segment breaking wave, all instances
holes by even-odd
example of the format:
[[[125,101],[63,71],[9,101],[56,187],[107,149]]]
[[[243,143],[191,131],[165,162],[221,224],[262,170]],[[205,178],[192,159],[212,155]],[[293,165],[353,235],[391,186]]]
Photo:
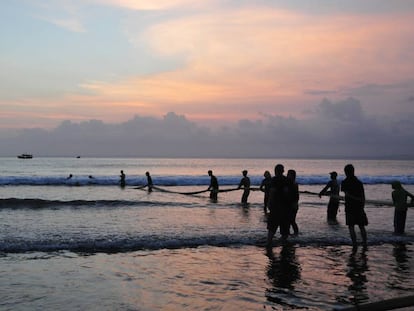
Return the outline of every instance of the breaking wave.
[[[90,237],[72,237],[52,239],[26,240],[15,239],[15,240],[0,241],[0,253],[48,252],[70,251],[74,252],[93,253],[107,253],[128,252],[142,250],[150,250],[175,249],[208,246],[231,247],[237,247],[249,245],[264,247],[266,242],[265,234],[260,231],[251,233],[239,232],[241,234],[216,234],[196,237],[184,236],[150,235],[133,237],[120,235],[103,237],[98,239]],[[287,243],[305,246],[322,246],[351,245],[348,236],[314,236],[299,236],[289,238]],[[370,236],[369,245],[378,245],[388,243],[414,243],[414,235],[397,236],[391,235],[388,232],[376,232],[375,236]],[[274,240],[274,246],[280,245],[280,241]]]
[[[119,178],[116,176],[95,176],[93,179],[88,176],[74,176],[70,179],[60,176],[0,176],[0,186],[4,186],[11,185],[16,186],[23,185],[34,186],[39,185],[43,186],[47,185],[56,186],[112,186],[119,185]],[[154,184],[160,186],[199,186],[208,185],[210,180],[208,176],[194,176],[182,175],[180,176],[153,176]],[[410,185],[414,185],[414,175],[382,175],[380,176],[358,176],[361,181],[365,184],[390,184],[397,179],[403,184]],[[297,182],[301,185],[324,185],[328,180],[326,175],[312,175],[310,176],[297,176]],[[220,185],[238,185],[241,176],[217,176]],[[146,184],[146,180],[143,176],[127,176],[126,182],[127,186],[142,186]],[[250,176],[252,185],[259,186],[263,178],[262,176]]]

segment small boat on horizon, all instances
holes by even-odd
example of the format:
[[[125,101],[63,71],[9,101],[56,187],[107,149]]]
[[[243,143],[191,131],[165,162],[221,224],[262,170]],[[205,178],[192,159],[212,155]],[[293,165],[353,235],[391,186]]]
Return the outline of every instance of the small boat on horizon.
[[[25,154],[18,155],[17,158],[22,159],[32,159],[33,157],[33,155],[32,154],[28,154],[24,153]]]

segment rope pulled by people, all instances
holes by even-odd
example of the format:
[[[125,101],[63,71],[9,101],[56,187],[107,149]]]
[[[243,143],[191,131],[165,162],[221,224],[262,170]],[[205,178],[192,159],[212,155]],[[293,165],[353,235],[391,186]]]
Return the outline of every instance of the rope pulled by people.
[[[210,191],[211,190],[205,190],[189,192],[185,192],[173,191],[165,189],[155,186],[153,186],[153,189],[157,190],[161,192],[171,193],[185,195],[193,195],[202,193]]]
[[[228,192],[240,190],[239,188],[231,188],[229,189],[222,189],[217,192]]]
[[[152,188],[161,192],[177,194],[186,195],[194,195],[203,193],[208,192],[212,191],[207,189],[205,190],[196,191],[190,192],[182,192],[169,190],[155,186]],[[221,193],[234,191],[241,190],[243,189],[239,188],[230,188],[228,189],[222,189],[217,192],[220,192]],[[142,186],[134,188],[135,189],[142,189],[146,187],[146,185],[144,186]],[[258,188],[250,188],[250,190],[255,191],[261,190]]]
[[[141,186],[135,187],[132,189],[138,189],[138,190],[146,188],[148,185],[143,185]]]
[[[162,192],[175,194],[188,195],[195,195],[207,192],[211,192],[208,189],[204,190],[188,192],[184,192],[176,191],[169,190],[155,186],[153,186],[152,189]],[[393,206],[393,202],[389,201],[372,200],[366,199],[364,203],[381,206]],[[335,195],[329,194],[323,194],[320,196],[324,196],[336,198],[341,201],[345,200],[344,196]],[[238,188],[221,189],[217,192],[221,193],[242,190],[242,188]],[[299,193],[307,195],[318,196],[321,194],[309,191],[299,191]],[[149,185],[143,185],[133,188],[134,189],[142,190]],[[410,202],[412,203],[407,204],[407,207],[414,207],[414,202]],[[255,191],[259,191],[261,188],[253,188],[253,187],[249,190]]]
[[[188,192],[184,192],[168,190],[164,188],[156,187],[158,186],[153,186],[152,189],[162,192],[169,193],[185,195],[194,195],[203,193],[207,192],[211,192],[208,189],[204,190]],[[217,192],[229,192],[233,191],[242,190],[239,188],[232,188],[228,189],[222,189]],[[142,185],[144,186],[139,186],[132,189],[136,189],[141,190],[147,187],[149,185]],[[256,188],[249,188],[252,190],[257,190],[260,188],[254,189]]]
[[[250,187],[249,189],[252,191],[260,191],[262,190],[258,187]]]
[[[393,202],[389,201],[371,200],[367,199],[366,198],[364,202],[369,204],[381,206],[393,206]],[[329,194],[323,194],[320,196],[325,196],[335,198],[341,201],[343,201],[345,200],[344,196],[335,195]],[[303,194],[319,196],[321,194],[313,192],[309,191],[298,191]],[[406,206],[411,207],[413,207],[414,205],[414,204],[409,204]]]

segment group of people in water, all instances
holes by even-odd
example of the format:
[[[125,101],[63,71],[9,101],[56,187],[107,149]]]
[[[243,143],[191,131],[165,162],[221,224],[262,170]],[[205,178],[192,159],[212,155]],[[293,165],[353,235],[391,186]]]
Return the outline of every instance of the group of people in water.
[[[283,164],[277,164],[274,169],[274,176],[268,171],[264,171],[264,177],[259,188],[264,194],[264,212],[267,217],[267,245],[271,247],[273,238],[279,228],[282,241],[287,241],[291,227],[294,235],[300,234],[296,220],[299,204],[299,187],[296,181],[296,171],[292,169],[288,170],[285,177]],[[363,247],[367,248],[367,233],[365,228],[368,224],[368,219],[364,209],[365,203],[365,197],[364,184],[355,176],[355,168],[351,163],[344,167],[345,178],[340,184],[337,179],[338,173],[334,171],[330,172],[330,180],[319,193],[319,197],[329,196],[329,201],[327,207],[327,220],[329,224],[337,224],[337,214],[341,198],[339,193],[344,191],[345,215],[345,220],[348,227],[353,249],[357,248],[357,238],[354,226],[359,226]],[[400,181],[394,181],[392,185],[392,198],[395,209],[394,214],[394,233],[398,235],[404,234],[408,203],[408,197],[414,202],[414,196],[402,187]],[[251,189],[251,184],[247,169],[243,170],[241,179],[237,188],[243,190],[241,201],[243,205],[247,204]],[[219,191],[219,185],[217,177],[209,169],[210,184],[206,191],[210,191],[210,200],[217,201]],[[152,192],[153,184],[150,172],[146,172],[147,183],[144,187],[148,187],[148,191]],[[121,187],[125,187],[125,174],[121,169],[120,180]]]
[[[152,178],[149,172],[148,171],[145,173],[147,180],[147,184],[141,187],[142,188],[146,187],[148,188],[148,192],[152,192],[153,188],[153,183]],[[120,173],[120,178],[119,183],[122,188],[125,187],[126,183],[126,176],[123,170],[121,170]]]
[[[354,169],[352,165],[347,165],[344,169],[347,178],[340,184],[337,180],[337,173],[334,171],[329,174],[331,179],[319,194],[320,198],[323,195],[329,195],[330,197],[327,209],[327,221],[331,224],[337,224],[337,220],[336,217],[339,206],[340,196],[339,197],[340,190],[345,192],[345,201],[346,223],[354,224],[358,224],[360,227],[362,237],[366,242],[366,232],[364,226],[368,225],[368,220],[363,210],[365,202],[365,197],[363,185],[354,175]],[[394,181],[391,185],[393,190],[392,193],[392,199],[394,207],[394,234],[399,235],[403,235],[405,232],[405,226],[408,207],[408,198],[411,198],[412,203],[414,200],[414,195],[403,188],[400,181]],[[349,229],[353,243],[355,240],[355,233],[352,227]]]
[[[288,170],[286,176],[284,174],[284,166],[281,164],[276,164],[274,171],[274,176],[272,177],[269,171],[265,171],[264,176],[259,189],[264,192],[264,211],[267,216],[267,227],[268,231],[267,244],[270,248],[273,238],[279,228],[282,241],[286,240],[290,234],[290,227],[293,231],[293,235],[297,235],[299,230],[296,220],[299,202],[299,189],[296,179],[296,171],[292,169]],[[367,248],[367,233],[365,228],[368,224],[368,219],[364,209],[365,205],[365,197],[364,184],[355,176],[355,167],[351,164],[344,166],[344,172],[346,177],[340,184],[337,179],[338,174],[334,171],[330,172],[330,180],[326,185],[319,193],[319,197],[326,195],[330,197],[327,208],[327,220],[329,224],[338,224],[337,216],[340,200],[340,191],[344,192],[345,210],[345,220],[348,227],[354,250],[358,244],[355,230],[355,226],[359,226],[363,247]],[[407,202],[409,196],[413,202],[414,196],[403,188],[399,181],[392,182],[393,190],[392,195],[393,203],[395,207],[394,218],[394,233],[398,235],[404,234],[408,203]],[[243,189],[243,193],[241,199],[241,204],[247,204],[248,197],[250,193],[250,181],[247,170],[243,170],[238,189]],[[207,171],[211,179],[209,188],[210,192],[210,198],[217,200],[217,194],[219,190],[217,179],[213,174],[211,170]]]
[[[352,242],[353,249],[357,249],[357,239],[355,230],[355,226],[358,226],[361,234],[363,248],[367,248],[367,233],[365,228],[368,224],[368,219],[364,209],[365,205],[365,196],[364,185],[355,175],[355,167],[351,164],[347,164],[344,168],[345,178],[340,185],[337,180],[338,173],[334,172],[330,173],[331,180],[327,184],[320,192],[318,196],[329,195],[330,197],[327,209],[327,219],[330,224],[337,224],[336,218],[338,210],[340,198],[339,193],[341,190],[345,195],[345,220]],[[298,208],[298,203],[299,195],[298,186],[295,180],[297,173],[293,170],[289,170],[286,177],[283,175],[284,169],[283,165],[279,164],[275,166],[275,176],[270,181],[268,200],[264,205],[269,208],[270,212],[268,219],[268,238],[267,242],[270,247],[278,226],[283,240],[286,240],[289,234],[290,226],[294,229],[294,234],[298,233],[297,226],[295,221]],[[400,181],[396,181],[392,183],[393,190],[392,195],[393,203],[395,207],[394,214],[394,233],[398,235],[404,234],[408,206],[407,201],[409,197],[414,201],[414,196],[402,187]]]

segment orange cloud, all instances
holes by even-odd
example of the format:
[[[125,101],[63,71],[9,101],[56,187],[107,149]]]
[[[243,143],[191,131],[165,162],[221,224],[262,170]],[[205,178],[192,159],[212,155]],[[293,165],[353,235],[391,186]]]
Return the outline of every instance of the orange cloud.
[[[413,50],[409,49],[414,33],[411,23],[413,16],[317,15],[307,15],[288,11],[256,7],[236,10],[210,10],[204,13],[171,20],[154,25],[145,32],[128,21],[124,23],[131,43],[138,42],[148,46],[160,57],[181,60],[176,69],[144,76],[140,75],[127,77],[114,82],[100,81],[89,81],[81,85],[90,95],[69,95],[62,101],[68,104],[68,115],[77,111],[92,118],[107,120],[122,120],[135,114],[162,115],[169,111],[181,113],[181,109],[189,113],[188,117],[211,119],[213,110],[213,118],[230,118],[237,119],[254,110],[245,111],[242,107],[259,102],[273,103],[275,109],[285,103],[291,104],[294,97],[297,105],[302,105],[305,97],[304,90],[314,89],[337,90],[344,86],[354,85],[364,81],[387,84],[413,77],[414,69],[411,57]],[[114,1],[106,0],[105,3],[135,9],[164,9],[186,4],[191,0],[161,1]]]
[[[82,86],[105,98],[134,99],[155,104],[201,102],[219,103],[225,101],[232,101],[242,104],[244,100],[251,98],[264,98],[271,99],[280,96],[298,96],[306,89],[319,87],[335,89],[343,85],[363,80],[373,80],[384,83],[390,77],[389,66],[395,66],[396,72],[390,75],[394,77],[404,72],[408,75],[413,73],[412,65],[408,60],[404,62],[398,56],[406,39],[414,36],[414,31],[407,24],[406,20],[388,16],[381,19],[361,16],[310,16],[284,11],[258,8],[254,10],[250,8],[237,11],[215,12],[211,14],[203,14],[160,24],[153,27],[144,35],[138,32],[139,40],[148,41],[154,52],[165,57],[184,58],[184,66],[173,71],[125,79],[116,83],[91,82]]]

